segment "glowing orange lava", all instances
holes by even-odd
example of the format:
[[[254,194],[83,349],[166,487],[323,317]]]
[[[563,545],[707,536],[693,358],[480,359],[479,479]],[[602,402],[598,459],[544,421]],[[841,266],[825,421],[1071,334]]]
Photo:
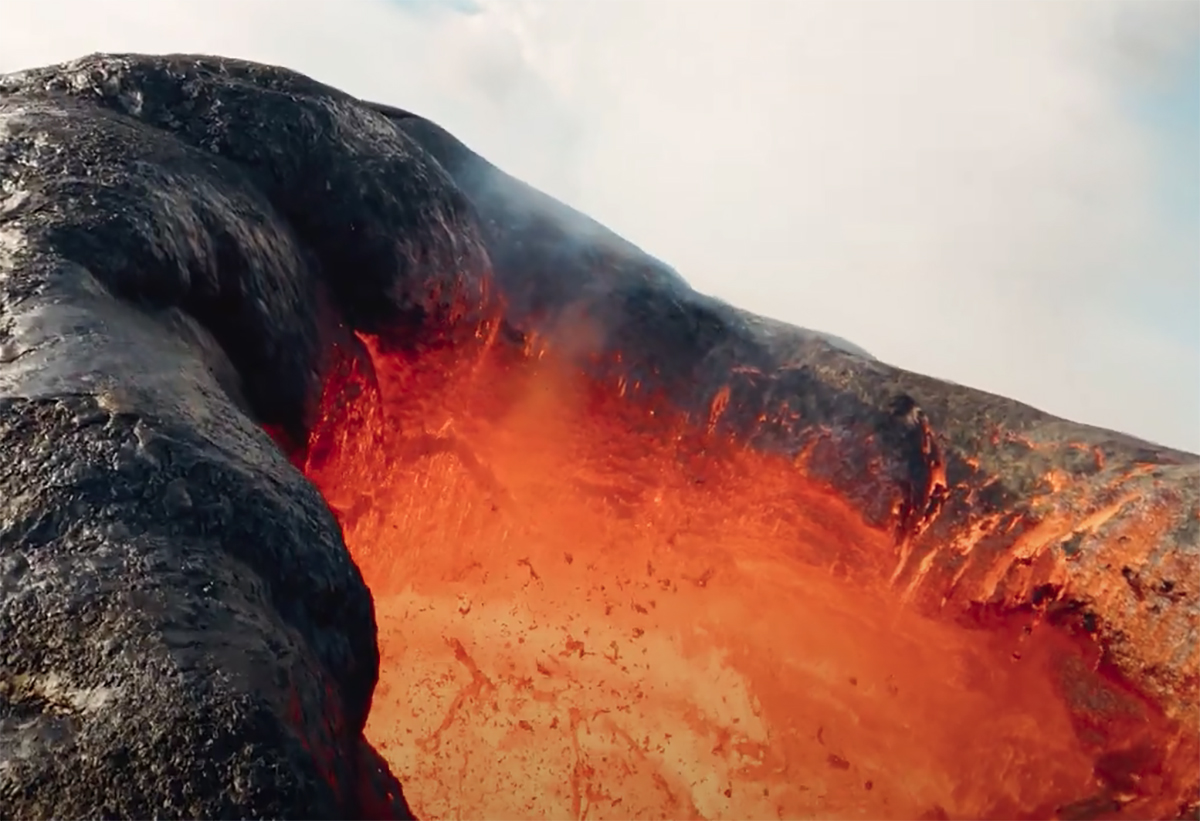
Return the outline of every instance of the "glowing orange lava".
[[[314,432],[306,469],[342,520],[346,540],[375,597],[383,666],[366,733],[399,778],[420,818],[893,818],[1101,816],[1098,763],[1111,748],[1142,750],[1150,759],[1112,765],[1160,779],[1167,750],[1144,752],[1154,720],[1143,701],[1102,680],[1079,640],[1028,613],[1000,614],[989,620],[933,619],[904,606],[889,579],[897,554],[891,535],[865,527],[855,511],[813,483],[788,460],[746,450],[600,385],[543,353],[484,346],[478,356],[383,354],[369,343],[381,393],[331,391],[326,423]],[[1103,700],[1089,720],[1067,706],[1072,686]]]

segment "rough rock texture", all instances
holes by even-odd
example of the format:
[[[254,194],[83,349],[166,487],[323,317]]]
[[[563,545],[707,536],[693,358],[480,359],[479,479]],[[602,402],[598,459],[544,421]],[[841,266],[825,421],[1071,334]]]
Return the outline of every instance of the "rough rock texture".
[[[259,424],[301,434],[321,377],[323,352],[340,331],[334,313],[363,328],[451,327],[421,289],[454,278],[468,281],[486,268],[464,199],[439,168],[383,119],[292,73],[216,61],[96,59],[0,81],[0,817],[170,816],[350,817],[405,814],[398,787],[360,737],[379,668],[371,599],[319,494],[290,465]]]
[[[210,57],[96,56],[0,78],[0,817],[404,817],[400,788],[361,736],[379,666],[371,600],[325,504],[262,430],[299,442],[310,424],[332,346],[354,330],[381,335],[391,346],[451,345],[497,311],[512,344],[535,332],[573,350],[602,378],[622,376],[655,397],[764,448],[786,452],[897,539],[893,581],[916,606],[977,619],[1015,609],[1037,609],[1096,640],[1103,663],[1179,728],[1174,742],[1193,745],[1200,718],[1200,458],[1048,416],[1019,403],[892,368],[839,340],[758,318],[691,290],[676,273],[587,219],[498,171],[432,123],[402,111],[359,101],[290,71]],[[1127,768],[1097,769],[1117,807],[1130,791]],[[1195,816],[1200,774],[1173,806]]]

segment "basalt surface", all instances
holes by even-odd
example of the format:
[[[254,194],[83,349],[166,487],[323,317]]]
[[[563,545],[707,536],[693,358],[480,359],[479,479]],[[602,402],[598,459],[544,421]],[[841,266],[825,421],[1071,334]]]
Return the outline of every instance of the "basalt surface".
[[[217,57],[102,55],[0,77],[0,817],[410,817],[470,817],[1195,817],[1200,803],[1200,457],[1059,419],[1003,398],[894,368],[839,339],[760,318],[692,290],[676,272],[567,207],[502,173],[431,121],[360,100],[287,70]]]

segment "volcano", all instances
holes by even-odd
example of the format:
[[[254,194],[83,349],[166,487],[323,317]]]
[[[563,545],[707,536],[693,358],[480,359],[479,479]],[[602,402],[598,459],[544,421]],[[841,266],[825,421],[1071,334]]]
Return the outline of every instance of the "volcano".
[[[408,112],[358,99],[286,69],[208,56],[99,55],[0,77],[0,817],[655,818],[1197,818],[1200,797],[1200,457],[1062,420],[1010,400],[898,369],[837,338],[758,317],[691,289],[679,274],[589,219],[503,173],[435,124]]]

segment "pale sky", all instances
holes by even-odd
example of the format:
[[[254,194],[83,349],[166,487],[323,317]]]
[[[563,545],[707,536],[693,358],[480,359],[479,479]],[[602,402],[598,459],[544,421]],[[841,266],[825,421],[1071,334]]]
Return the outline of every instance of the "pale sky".
[[[441,124],[500,167],[592,216],[678,269],[696,288],[760,313],[845,337],[896,365],[1020,399],[1052,413],[1199,452],[1200,443],[1200,2],[980,0],[928,2],[629,0],[422,0],[0,0],[0,71],[46,64],[96,51],[205,52],[286,65],[352,93],[412,110]]]

